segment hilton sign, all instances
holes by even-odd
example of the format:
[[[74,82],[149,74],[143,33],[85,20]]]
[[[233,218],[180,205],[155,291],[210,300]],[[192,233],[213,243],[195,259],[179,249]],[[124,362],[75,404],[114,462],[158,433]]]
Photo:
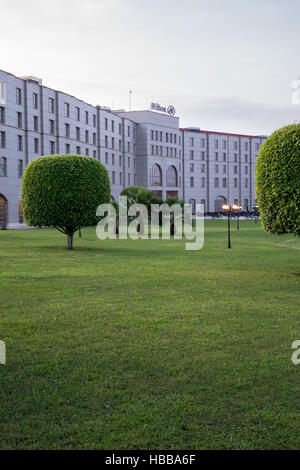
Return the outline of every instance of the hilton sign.
[[[164,107],[157,103],[151,103],[150,107],[152,111],[153,110],[160,112],[169,114],[170,116],[174,116],[176,112],[174,106],[171,105],[167,107],[169,108]]]

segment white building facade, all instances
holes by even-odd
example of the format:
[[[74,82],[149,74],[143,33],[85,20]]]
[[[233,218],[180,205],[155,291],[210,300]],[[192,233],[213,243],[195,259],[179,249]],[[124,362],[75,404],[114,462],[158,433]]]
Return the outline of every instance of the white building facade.
[[[22,210],[20,198],[22,175],[27,164],[41,155],[60,154],[77,154],[91,156],[102,162],[106,167],[110,175],[112,197],[117,200],[123,188],[134,185],[143,186],[153,191],[158,198],[178,197],[194,205],[204,203],[206,212],[217,212],[225,202],[240,204],[244,211],[251,211],[255,200],[255,181],[256,159],[260,148],[266,136],[250,136],[204,131],[197,128],[180,129],[178,117],[155,111],[117,111],[101,106],[93,106],[65,93],[43,86],[41,80],[34,77],[18,77],[0,70],[0,227],[15,223],[22,222]]]

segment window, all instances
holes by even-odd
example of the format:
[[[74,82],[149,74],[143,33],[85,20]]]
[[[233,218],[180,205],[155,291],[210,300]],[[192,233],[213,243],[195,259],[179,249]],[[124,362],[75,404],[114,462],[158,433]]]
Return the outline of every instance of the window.
[[[108,120],[109,119],[105,118],[105,129],[107,132],[108,128]]]
[[[190,187],[193,188],[194,186],[194,177],[190,177]]]
[[[17,112],[17,126],[18,128],[22,128],[22,114],[21,112]]]
[[[68,144],[65,144],[65,148],[66,154],[69,154],[70,152],[70,144],[66,143]]]
[[[81,148],[82,147],[78,146],[76,148],[76,152],[79,156],[81,153]]]
[[[4,107],[0,107],[0,122],[1,124],[5,123],[5,109]]]
[[[205,164],[201,164],[200,169],[201,169],[201,173],[205,173]]]
[[[204,148],[205,146],[205,139],[203,138],[201,138],[201,147]]]
[[[119,175],[119,184],[122,185],[122,172],[120,172]]]
[[[128,186],[130,186],[131,182],[131,176],[132,175],[128,174]]]
[[[65,117],[70,117],[70,107],[69,103],[65,102],[64,105],[64,111]]]
[[[86,156],[89,156],[89,150],[90,149],[86,148],[86,153],[85,151]]]
[[[88,143],[89,143],[89,132],[87,129],[85,132],[85,142]]]
[[[162,186],[162,174],[161,167],[155,163],[151,168],[150,171],[150,186]]]
[[[130,153],[131,149],[130,142],[128,142],[128,153]],[[158,150],[158,147],[157,148]]]
[[[223,174],[227,174],[226,173],[227,168],[226,165],[223,165]]]
[[[93,114],[93,127],[96,127],[96,116],[97,115]]]
[[[205,159],[205,152],[202,151],[201,154],[201,160],[204,161]]]
[[[227,179],[225,178],[223,178],[222,183],[223,188],[227,188]]]
[[[96,133],[93,133],[93,145],[96,145]]]
[[[0,132],[0,148],[5,148],[6,146],[6,136],[5,132],[1,131]]]
[[[88,111],[85,111],[85,123],[88,124],[89,124],[89,116]]]
[[[238,179],[236,178],[234,178],[234,188],[237,188],[238,186]]]
[[[112,142],[111,146],[112,144],[112,149],[116,148],[115,147],[115,140],[113,136],[112,138]]]
[[[66,137],[70,137],[70,125],[67,123],[65,123],[65,135]]]
[[[22,135],[18,135],[18,151],[22,151],[23,149],[23,140]]]
[[[4,157],[0,157],[0,177],[6,177],[7,175],[7,159]]]
[[[105,156],[105,163],[108,164],[108,154],[106,151]]]
[[[51,155],[55,154],[55,142],[53,141],[51,141],[49,142],[50,146],[50,153]]]
[[[123,156],[119,155],[119,165],[121,168],[122,164],[122,157]]]
[[[107,149],[108,145],[108,137],[106,134],[105,139],[105,146]]]
[[[226,153],[223,153],[223,160],[225,163],[226,159]]]
[[[205,177],[201,177],[201,187],[204,188],[205,186]]]
[[[238,142],[236,141],[234,141],[234,150],[237,150],[238,148]]]
[[[215,148],[218,149],[219,147],[219,141],[217,140],[215,140]]]
[[[127,131],[128,131],[127,134],[129,138],[130,136],[130,127],[129,125]],[[156,141],[158,138],[158,131],[156,131]]]
[[[248,166],[245,166],[245,174],[248,174]]]
[[[215,188],[219,188],[219,178],[215,178],[214,181],[214,186]]]
[[[38,109],[38,95],[37,93],[33,93],[33,107],[34,109]]]
[[[219,167],[216,163],[215,168],[215,173],[218,173],[219,171]]]
[[[130,168],[130,157],[128,157],[128,168]]]
[[[5,104],[6,98],[6,84],[4,82],[0,81],[0,104]]]
[[[223,140],[223,149],[226,149],[226,140]]]
[[[119,124],[119,135],[123,134],[122,133],[122,126],[120,122]]]
[[[248,151],[248,142],[246,142],[245,145],[245,150]]]
[[[190,165],[190,172],[194,172],[194,165],[192,162]]]
[[[192,137],[190,137],[190,146],[194,146],[194,138]]]
[[[54,120],[49,120],[49,130],[50,134],[54,135],[53,134],[55,133]]]
[[[36,116],[34,116],[34,131],[38,132],[39,129],[37,128],[39,128],[38,123],[38,117]]]
[[[248,188],[248,178],[245,178],[245,188]]]
[[[176,168],[172,165],[173,166],[169,166],[166,173],[166,181],[167,179],[166,185],[169,187],[177,187],[178,185],[178,176]]]
[[[19,159],[18,162],[18,177],[19,179],[22,178],[23,174],[23,160]]]
[[[93,157],[96,158],[96,150],[94,150],[93,153]]]
[[[238,172],[238,167],[236,166],[234,166],[234,174],[237,174]]]
[[[112,171],[112,184],[115,184],[115,171]]]
[[[112,165],[116,164],[115,163],[115,156],[116,155],[112,154]]]
[[[190,159],[193,160],[194,160],[194,152],[192,149],[190,152]]]
[[[256,151],[260,150],[259,149],[259,143],[256,143],[255,146]]]
[[[235,152],[234,157],[234,162],[237,163],[238,161],[238,156]]]
[[[215,160],[218,161],[219,160],[219,156],[218,152],[215,152]]]
[[[54,113],[54,99],[49,97],[48,100],[48,109],[49,113]]]
[[[80,121],[80,109],[79,107],[75,107],[75,113],[77,122],[78,121]]]
[[[39,139],[35,138],[34,141],[34,153],[39,153]]]
[[[19,88],[17,88],[16,91],[16,104],[21,105],[22,103],[22,90]]]
[[[80,141],[80,128],[78,127],[76,127],[76,140]]]

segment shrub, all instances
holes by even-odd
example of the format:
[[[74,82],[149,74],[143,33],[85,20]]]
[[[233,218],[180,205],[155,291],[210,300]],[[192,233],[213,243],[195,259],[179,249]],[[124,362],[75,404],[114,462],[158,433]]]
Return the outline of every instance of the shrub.
[[[26,223],[31,226],[53,226],[68,236],[68,249],[73,249],[73,236],[76,231],[83,227],[97,224],[96,209],[100,204],[110,202],[110,185],[109,178],[106,168],[94,158],[76,155],[51,155],[37,158],[28,165],[23,175],[22,192],[22,204]]]
[[[286,234],[294,234],[300,237],[300,124],[293,124],[282,128],[273,133],[265,142],[261,148],[257,161],[257,171],[256,178],[258,203],[263,225],[266,231],[279,235]]]

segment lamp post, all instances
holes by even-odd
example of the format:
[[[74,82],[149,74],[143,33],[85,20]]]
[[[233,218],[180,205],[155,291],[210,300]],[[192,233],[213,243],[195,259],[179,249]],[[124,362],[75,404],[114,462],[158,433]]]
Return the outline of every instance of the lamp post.
[[[253,205],[253,209],[255,221],[255,224],[257,224],[257,220],[259,216],[259,211],[258,213],[259,206],[255,205]]]
[[[227,215],[228,221],[227,225],[228,239],[228,249],[231,249],[231,235],[230,224],[230,220],[231,212],[233,211],[240,210],[240,206],[236,204],[234,204],[231,206],[227,204],[224,204],[222,207],[223,211],[228,214]],[[238,226],[238,231],[239,229],[239,224]]]
[[[240,229],[240,219],[239,221],[240,214],[242,207],[242,206],[235,204],[232,206],[232,208],[235,212],[236,210],[237,216],[237,231],[241,230]]]

